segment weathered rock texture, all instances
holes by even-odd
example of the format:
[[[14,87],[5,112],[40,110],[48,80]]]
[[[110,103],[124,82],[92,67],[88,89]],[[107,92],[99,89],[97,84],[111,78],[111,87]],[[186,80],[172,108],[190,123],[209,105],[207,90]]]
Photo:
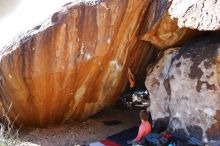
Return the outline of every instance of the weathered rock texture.
[[[142,24],[140,35],[141,39],[150,42],[159,48],[163,49],[166,48],[170,47],[174,45],[178,45],[185,42],[186,41],[199,34],[196,30],[194,30],[187,28],[182,28],[178,27],[177,22],[177,20],[171,19],[170,15],[168,13],[168,9],[170,5],[170,3],[166,0],[152,0],[149,8],[147,11],[145,16],[144,21]]]
[[[1,97],[4,109],[12,103],[10,111],[10,117],[23,125],[38,126],[43,126],[62,122],[68,119],[79,120],[83,119],[96,113],[116,100],[127,84],[127,69],[130,68],[135,75],[138,68],[142,65],[142,61],[148,62],[153,51],[145,41],[138,41],[138,34],[141,22],[149,3],[148,0],[140,0],[136,1],[130,0],[102,0],[95,5],[83,3],[72,5],[73,4],[66,5],[61,11],[56,13],[47,21],[19,38],[15,43],[1,51],[0,55]]]
[[[208,136],[209,140],[215,140],[220,137],[220,117],[219,119],[220,101],[219,63],[220,49],[220,35],[215,35],[213,36],[209,36],[195,40],[190,43],[179,48],[175,48],[169,49],[164,52],[164,55],[154,67],[152,71],[147,77],[145,83],[150,93],[151,101],[151,108],[152,114],[154,119],[161,118],[169,116],[178,118],[187,125],[196,125],[201,127],[205,131],[204,137]]]
[[[180,28],[185,27],[201,30],[219,30],[220,28],[220,0],[172,0],[172,3],[169,9],[169,14],[170,12],[171,16],[178,19],[178,26],[180,26]]]

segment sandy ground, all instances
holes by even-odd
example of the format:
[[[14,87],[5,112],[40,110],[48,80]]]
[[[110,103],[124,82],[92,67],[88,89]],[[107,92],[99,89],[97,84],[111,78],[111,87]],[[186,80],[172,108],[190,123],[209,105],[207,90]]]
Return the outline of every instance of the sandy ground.
[[[19,137],[22,142],[23,142],[22,146],[65,146],[84,145],[89,144],[87,143],[98,141],[104,139],[108,136],[115,134],[125,129],[138,125],[140,122],[138,116],[138,111],[134,110],[123,109],[116,106],[111,108],[106,109],[89,119],[85,121],[78,123],[74,123],[72,122],[67,124],[54,127],[52,127],[45,129],[38,128],[36,129],[22,129],[19,133]],[[111,121],[113,120],[117,120],[122,122],[121,124],[110,126],[104,124],[103,121]]]

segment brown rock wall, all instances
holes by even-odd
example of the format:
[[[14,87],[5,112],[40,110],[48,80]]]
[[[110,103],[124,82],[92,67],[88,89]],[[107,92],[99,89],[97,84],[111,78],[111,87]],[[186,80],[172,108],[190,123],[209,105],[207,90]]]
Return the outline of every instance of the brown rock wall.
[[[146,42],[138,40],[138,34],[143,17],[149,3],[148,0],[135,1],[131,0],[102,0],[94,5],[85,3],[75,4],[68,4],[60,11],[56,13],[49,19],[42,24],[18,38],[9,46],[3,49],[0,53],[1,97],[4,108],[8,108],[11,103],[10,117],[13,119],[18,118],[17,123],[22,123],[23,125],[36,126],[43,126],[63,122],[70,118],[74,120],[81,120],[96,113],[105,107],[114,103],[125,87],[127,83],[126,73],[128,68],[131,68],[132,72],[136,74],[143,61],[147,60],[146,56],[151,57],[149,54],[153,53],[153,48],[149,46]]]

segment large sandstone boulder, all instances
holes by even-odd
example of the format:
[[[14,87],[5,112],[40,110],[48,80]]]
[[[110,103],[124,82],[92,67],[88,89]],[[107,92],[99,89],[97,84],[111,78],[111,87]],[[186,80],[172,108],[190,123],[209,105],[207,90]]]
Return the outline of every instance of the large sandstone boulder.
[[[220,90],[219,73],[220,39],[220,35],[215,35],[213,36],[207,36],[191,42],[181,47],[177,48],[172,48],[165,51],[163,56],[152,69],[153,70],[148,70],[148,74],[145,83],[149,91],[151,100],[151,107],[152,115],[154,119],[163,118],[168,116],[172,118],[176,117],[186,125],[196,125],[202,128],[204,132],[203,136],[208,138],[210,140],[216,140],[220,138]]]
[[[150,42],[155,46],[161,49],[164,49],[172,46],[181,44],[189,40],[195,36],[201,34],[196,30],[195,30],[187,28],[180,28],[177,23],[177,19],[171,19],[171,17],[168,11],[170,4],[169,0],[152,0],[150,4],[149,8],[146,13],[145,16],[144,20],[142,24],[140,35],[141,40],[149,41]]]
[[[12,104],[9,114],[10,117],[23,125],[36,126],[43,126],[63,122],[70,118],[74,120],[81,120],[96,113],[105,107],[113,103],[124,89],[127,83],[127,71],[129,67],[134,74],[137,74],[138,68],[143,65],[142,62],[146,65],[152,55],[153,51],[146,42],[138,40],[138,34],[143,17],[149,3],[148,0],[140,0],[136,1],[130,0],[102,0],[95,4],[86,3],[74,4],[68,4],[60,11],[56,13],[49,19],[32,30],[20,36],[9,46],[0,51],[0,74],[1,78],[0,83],[0,90],[2,105],[6,109]]]
[[[220,0],[172,0],[172,3],[169,9],[169,12],[172,17],[173,18],[177,18],[178,20],[178,25],[180,28],[185,27],[201,30],[210,30],[208,31],[219,30],[220,28]]]

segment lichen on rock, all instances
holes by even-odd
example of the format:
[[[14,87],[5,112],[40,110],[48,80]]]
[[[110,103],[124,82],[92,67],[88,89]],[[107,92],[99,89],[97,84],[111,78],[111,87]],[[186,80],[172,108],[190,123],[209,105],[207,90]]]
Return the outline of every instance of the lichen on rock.
[[[219,108],[220,109],[220,88],[218,80],[219,72],[217,72],[217,67],[219,64],[215,59],[219,56],[220,44],[219,35],[214,35],[210,36],[206,36],[193,41],[178,48],[172,48],[165,51],[164,55],[154,67],[152,72],[148,74],[145,83],[149,91],[151,98],[151,108],[152,114],[155,119],[169,116],[179,118],[184,124],[189,125],[196,125],[202,128],[204,133],[204,137],[208,137],[209,140],[216,140],[215,137],[220,137],[219,128],[216,126],[213,126],[220,122],[214,117],[217,117]]]
[[[195,29],[209,31],[219,30],[220,28],[220,0],[172,0],[171,3],[172,3],[169,9],[169,14],[173,17],[171,18],[176,18],[178,21],[178,26],[181,28],[185,27]]]

